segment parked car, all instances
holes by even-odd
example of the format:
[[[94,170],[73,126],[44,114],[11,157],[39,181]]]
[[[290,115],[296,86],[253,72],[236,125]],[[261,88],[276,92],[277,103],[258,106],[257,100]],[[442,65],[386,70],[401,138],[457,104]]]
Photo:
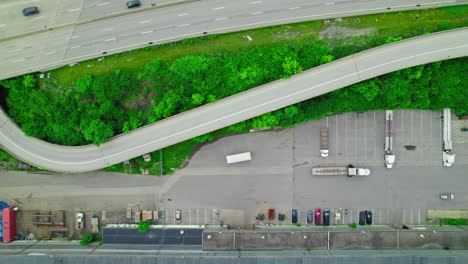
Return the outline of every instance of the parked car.
[[[321,214],[321,210],[320,208],[316,208],[315,211],[315,225],[321,225],[321,218],[322,218]]]
[[[313,222],[314,215],[312,210],[308,210],[307,213],[307,224],[312,224]]]
[[[298,222],[298,213],[296,209],[293,209],[292,212],[292,223],[295,224]]]
[[[182,219],[182,214],[181,209],[180,211],[179,209],[175,211],[175,220],[177,224],[180,224]]]
[[[326,208],[325,210],[324,208],[323,215],[323,225],[328,226],[330,225],[330,209]]]
[[[440,199],[445,200],[453,200],[454,198],[454,194],[450,193],[444,193],[440,194]]]
[[[359,225],[365,225],[366,221],[366,213],[365,211],[361,211],[359,214]]]
[[[127,8],[133,8],[141,6],[141,2],[138,0],[130,0],[132,1],[128,1],[126,4]]]
[[[261,213],[259,213],[256,218],[256,220],[263,221],[265,220],[265,214]]]
[[[85,227],[85,217],[84,213],[80,212],[76,214],[76,229],[81,230]]]
[[[341,208],[335,211],[335,223],[338,224],[340,223],[341,219],[341,215],[342,211],[341,213]]]
[[[34,6],[30,7],[28,7],[23,9],[22,11],[24,16],[29,16],[34,15],[39,13],[39,11],[38,7]]]
[[[279,213],[278,216],[278,221],[284,221],[286,217],[286,215],[282,213]]]
[[[372,223],[372,212],[370,211],[365,211],[366,215],[366,224],[371,225]]]

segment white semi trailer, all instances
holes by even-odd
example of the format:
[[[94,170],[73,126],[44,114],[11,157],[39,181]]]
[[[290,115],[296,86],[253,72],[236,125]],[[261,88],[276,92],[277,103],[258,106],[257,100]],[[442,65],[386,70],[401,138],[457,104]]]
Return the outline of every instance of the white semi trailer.
[[[386,110],[385,113],[385,137],[384,152],[384,156],[385,164],[386,168],[392,168],[394,164],[395,160],[395,156],[393,153],[392,145],[393,143],[392,124],[393,118],[393,111],[391,110]]]
[[[329,132],[328,128],[320,128],[320,151],[321,157],[325,158],[328,157],[329,153]]]
[[[443,154],[442,152],[443,158],[443,166],[447,167],[451,167],[453,165],[455,158],[455,154],[451,151],[453,151],[453,148],[451,138],[451,112],[449,108],[445,108],[443,111],[443,148],[442,146]]]
[[[366,168],[355,168],[354,166],[350,165],[346,167],[313,167],[312,170],[312,175],[315,176],[343,176],[345,175],[349,177],[356,176],[369,176],[370,174],[370,170]]]

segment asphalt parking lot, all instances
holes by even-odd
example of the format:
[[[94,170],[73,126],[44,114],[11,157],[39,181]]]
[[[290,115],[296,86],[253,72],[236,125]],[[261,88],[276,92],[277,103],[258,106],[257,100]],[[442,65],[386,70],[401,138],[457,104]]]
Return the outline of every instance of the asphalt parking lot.
[[[427,209],[465,209],[468,201],[465,189],[468,183],[465,171],[468,167],[468,150],[463,143],[454,143],[454,150],[457,156],[453,168],[442,167],[442,144],[441,111],[411,111],[395,110],[393,124],[394,143],[393,147],[396,158],[394,168],[386,169],[384,165],[384,111],[340,114],[317,121],[312,121],[293,128],[276,132],[258,132],[223,138],[213,143],[205,145],[194,156],[187,167],[177,173],[180,177],[177,183],[167,190],[165,197],[172,197],[171,202],[165,202],[166,207],[197,208],[206,206],[216,208],[238,209],[245,211],[245,223],[252,224],[256,222],[255,216],[269,207],[286,213],[285,225],[291,223],[291,208],[299,209],[299,222],[306,224],[306,210],[317,208],[343,209],[341,224],[357,223],[360,210],[371,210],[374,215],[374,224],[421,224],[425,222]],[[350,164],[371,169],[371,175],[367,177],[323,176],[311,176],[311,168],[315,166],[345,166]],[[319,147],[319,129],[324,126],[330,128],[330,156],[326,159],[320,158]],[[225,164],[225,156],[246,151],[252,151],[252,161],[230,165]],[[452,201],[442,201],[439,197],[440,192],[453,192],[457,198]],[[414,150],[407,150],[404,146],[415,146]],[[344,214],[344,208],[348,209],[348,215]]]

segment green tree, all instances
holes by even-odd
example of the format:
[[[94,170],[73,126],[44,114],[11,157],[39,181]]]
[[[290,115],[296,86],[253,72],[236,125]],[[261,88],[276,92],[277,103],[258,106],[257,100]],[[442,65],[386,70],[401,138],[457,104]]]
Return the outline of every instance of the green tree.
[[[93,77],[90,75],[84,75],[82,76],[76,80],[76,89],[79,93],[83,94],[87,93],[92,84],[93,80]]]
[[[299,64],[297,60],[293,59],[289,58],[291,57],[286,57],[282,66],[283,66],[283,73],[282,77],[284,78],[288,78],[294,74],[302,72],[302,68]]]
[[[85,246],[90,244],[95,240],[95,236],[92,234],[85,234],[80,241],[79,240],[80,245]]]
[[[34,75],[28,74],[23,76],[23,86],[26,88],[34,88],[36,85],[36,81],[37,83],[36,77]]]
[[[112,128],[109,124],[107,124],[100,120],[93,120],[89,123],[82,123],[82,133],[87,141],[89,141],[93,142],[96,146],[98,146],[114,135]]]
[[[150,224],[149,221],[140,221],[138,224],[138,232],[141,233],[145,233],[149,231]]]
[[[279,123],[279,121],[276,116],[271,113],[267,113],[260,116],[256,117],[252,119],[252,126],[255,128],[261,129],[265,129],[273,127],[278,125]]]
[[[198,93],[194,94],[192,94],[192,104],[196,106],[203,104],[204,100],[205,102],[205,97],[202,95]]]
[[[361,82],[357,84],[351,86],[351,90],[365,97],[368,102],[372,101],[379,94],[380,90],[380,88],[376,80],[375,79],[369,81]]]

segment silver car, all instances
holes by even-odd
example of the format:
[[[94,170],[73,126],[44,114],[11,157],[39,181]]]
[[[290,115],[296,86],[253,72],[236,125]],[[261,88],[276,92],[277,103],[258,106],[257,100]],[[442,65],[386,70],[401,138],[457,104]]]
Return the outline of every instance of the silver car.
[[[175,220],[177,224],[180,224],[182,219],[182,215],[181,210],[179,210],[179,209],[175,211]]]
[[[453,200],[454,198],[454,194],[450,193],[444,193],[440,194],[440,199],[445,200]]]

